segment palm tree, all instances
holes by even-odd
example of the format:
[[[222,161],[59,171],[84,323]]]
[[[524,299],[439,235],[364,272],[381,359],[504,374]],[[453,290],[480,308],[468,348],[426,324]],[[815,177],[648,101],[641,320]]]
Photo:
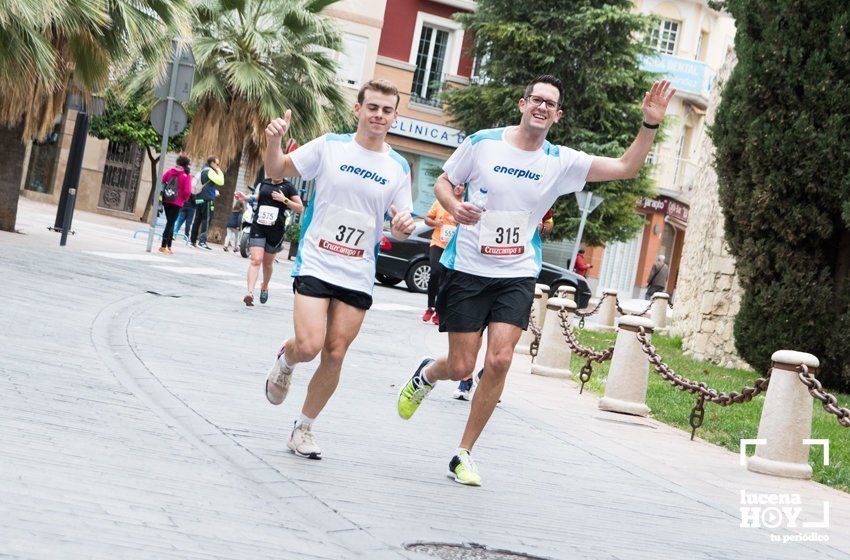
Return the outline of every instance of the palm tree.
[[[6,149],[15,146],[22,154],[21,143],[47,136],[63,109],[66,96],[72,90],[87,96],[102,90],[117,67],[138,58],[152,61],[167,57],[172,37],[188,36],[191,8],[189,0],[12,0],[0,0],[0,147]],[[20,177],[13,177],[0,175],[0,229],[13,230]]]
[[[209,234],[210,240],[219,241],[223,238],[227,213],[236,185],[240,162],[244,157],[251,177],[260,168],[265,147],[264,129],[269,121],[290,109],[293,114],[292,136],[300,141],[308,140],[332,129],[335,114],[349,110],[337,80],[332,51],[341,49],[340,34],[332,20],[319,12],[338,0],[213,0],[197,7],[198,21],[194,29],[192,45],[197,64],[192,97],[194,114],[187,141],[187,150],[198,157],[217,155],[227,172],[219,201],[220,210],[215,214]]]

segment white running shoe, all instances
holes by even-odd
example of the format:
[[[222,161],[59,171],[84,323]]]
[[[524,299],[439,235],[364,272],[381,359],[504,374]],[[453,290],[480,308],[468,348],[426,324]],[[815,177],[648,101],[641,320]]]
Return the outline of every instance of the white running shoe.
[[[473,383],[472,379],[460,381],[458,386],[455,390],[453,394],[453,398],[459,400],[470,401],[470,394],[473,388]]]
[[[301,423],[294,428],[287,443],[287,447],[296,455],[300,457],[317,460],[321,460],[321,450],[317,444],[310,425]]]
[[[281,363],[284,350],[282,347],[280,352],[268,374],[265,386],[265,391],[267,399],[272,405],[279,405],[283,402],[287,395],[291,384],[291,377],[295,367],[288,367]]]

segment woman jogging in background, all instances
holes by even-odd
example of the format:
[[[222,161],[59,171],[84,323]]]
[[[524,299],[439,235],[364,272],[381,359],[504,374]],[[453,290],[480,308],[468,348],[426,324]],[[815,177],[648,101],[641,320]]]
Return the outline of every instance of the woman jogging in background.
[[[432,234],[429,253],[430,267],[430,276],[428,288],[427,308],[422,317],[423,322],[432,322],[438,325],[438,317],[435,311],[435,303],[444,267],[439,263],[445,248],[456,232],[457,224],[451,214],[440,205],[439,201],[435,200],[424,220],[427,225],[435,228]],[[456,198],[460,201],[465,189],[465,185],[456,185],[453,191]]]
[[[162,177],[163,188],[162,193],[163,208],[166,219],[166,223],[162,235],[162,241],[159,252],[170,255],[174,253],[171,249],[174,231],[174,226],[182,207],[191,194],[192,177],[190,171],[190,160],[185,156],[178,156],[176,166],[166,171]]]
[[[253,218],[249,238],[250,262],[247,275],[247,284],[248,292],[242,300],[248,306],[254,306],[254,295],[253,295],[261,264],[263,269],[263,280],[261,284],[260,303],[265,304],[268,299],[268,289],[273,270],[274,257],[282,249],[287,209],[298,214],[303,211],[303,205],[296,189],[292,183],[282,179],[265,179],[255,190],[252,196],[248,197],[243,192],[236,192],[237,201],[245,201],[253,207]]]

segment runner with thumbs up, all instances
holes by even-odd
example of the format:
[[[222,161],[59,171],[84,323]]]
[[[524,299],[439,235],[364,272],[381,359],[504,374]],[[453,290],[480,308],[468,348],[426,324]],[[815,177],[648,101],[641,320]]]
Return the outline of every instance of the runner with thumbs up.
[[[387,81],[370,81],[360,89],[354,111],[359,121],[355,134],[327,134],[308,143],[289,154],[282,152],[281,143],[290,127],[292,116],[290,111],[270,122],[265,131],[268,143],[264,161],[266,173],[274,178],[300,176],[306,180],[315,180],[315,192],[304,214],[297,256],[291,273],[294,278],[294,336],[282,344],[265,384],[266,398],[273,404],[280,405],[287,395],[295,365],[320,357],[320,362],[310,382],[300,417],[295,423],[287,445],[298,457],[321,459],[321,451],[312,432],[313,423],[336,390],[343,361],[349,346],[358,334],[366,312],[371,306],[377,256],[385,215],[391,215],[391,236],[405,240],[413,230],[410,169],[406,161],[385,143],[386,136],[397,115],[398,89]]]

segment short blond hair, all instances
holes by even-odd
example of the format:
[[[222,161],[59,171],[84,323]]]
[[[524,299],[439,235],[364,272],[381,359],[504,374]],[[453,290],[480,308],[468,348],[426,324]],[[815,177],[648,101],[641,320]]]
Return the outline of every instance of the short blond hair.
[[[363,85],[358,92],[357,99],[358,103],[362,105],[365,95],[365,91],[369,90],[378,92],[387,95],[393,95],[397,97],[396,106],[397,109],[400,98],[398,89],[392,82],[385,80],[370,80]]]

